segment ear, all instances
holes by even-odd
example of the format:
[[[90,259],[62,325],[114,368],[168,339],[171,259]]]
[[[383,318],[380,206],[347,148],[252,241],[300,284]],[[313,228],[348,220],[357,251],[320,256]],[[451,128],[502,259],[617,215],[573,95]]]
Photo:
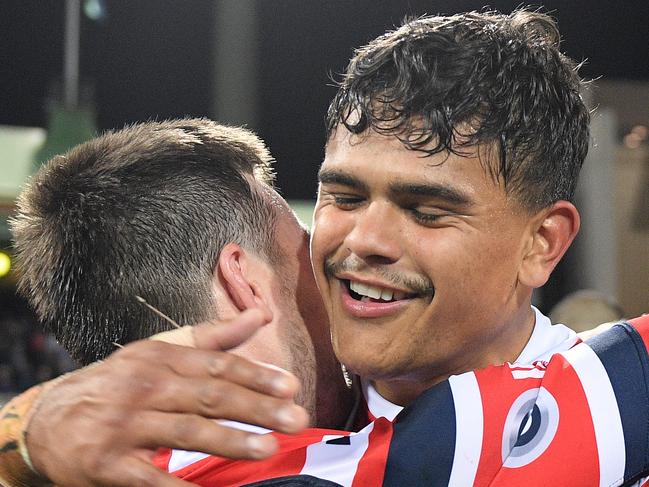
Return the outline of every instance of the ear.
[[[519,281],[523,284],[533,288],[538,288],[546,283],[550,275],[573,241],[580,227],[580,217],[578,211],[572,203],[562,200],[555,203],[550,207],[542,210],[532,219],[531,236],[519,272]]]
[[[230,242],[222,250],[219,256],[215,270],[219,276],[231,302],[240,311],[255,308],[260,309],[269,321],[272,317],[272,313],[262,287],[256,278],[255,269],[259,269],[259,262],[240,246]]]

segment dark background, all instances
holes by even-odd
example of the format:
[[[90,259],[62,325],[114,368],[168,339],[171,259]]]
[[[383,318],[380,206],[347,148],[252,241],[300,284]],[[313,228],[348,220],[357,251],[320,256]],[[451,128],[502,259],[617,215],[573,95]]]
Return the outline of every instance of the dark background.
[[[488,7],[507,12],[522,4],[517,1],[496,1],[488,4],[474,1],[258,0],[258,81],[260,85],[258,123],[253,127],[268,143],[277,160],[279,186],[286,198],[312,198],[315,191],[315,174],[322,157],[324,111],[334,92],[329,76],[343,70],[353,50],[388,29],[398,25],[406,15],[451,13]],[[104,0],[108,16],[98,23],[82,16],[81,57],[81,74],[94,88],[98,129],[117,128],[134,121],[187,115],[210,116],[212,111],[214,23],[218,2],[193,0]],[[62,71],[64,12],[64,0],[0,0],[0,124],[47,126],[47,98]],[[563,50],[574,59],[586,61],[581,73],[588,78],[649,80],[649,1],[564,0],[543,2],[543,10],[557,17],[563,37]]]

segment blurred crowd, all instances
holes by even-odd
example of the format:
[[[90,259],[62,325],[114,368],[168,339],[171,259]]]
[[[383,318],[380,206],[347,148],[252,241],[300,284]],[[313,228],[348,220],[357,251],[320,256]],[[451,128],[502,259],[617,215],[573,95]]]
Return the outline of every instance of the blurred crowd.
[[[76,368],[76,364],[56,341],[53,336],[44,332],[31,311],[23,301],[10,295],[10,298],[0,298],[0,403],[5,398],[28,388],[37,383],[53,378]]]

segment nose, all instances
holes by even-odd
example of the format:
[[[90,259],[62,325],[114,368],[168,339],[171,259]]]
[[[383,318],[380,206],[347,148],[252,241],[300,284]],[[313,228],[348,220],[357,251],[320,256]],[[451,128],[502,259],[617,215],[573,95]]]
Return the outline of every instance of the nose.
[[[398,222],[398,216],[388,202],[373,201],[365,208],[356,212],[354,216],[353,227],[346,237],[345,242],[346,246],[351,252],[369,263],[384,264],[395,262],[400,258],[402,250],[400,242],[400,233]]]

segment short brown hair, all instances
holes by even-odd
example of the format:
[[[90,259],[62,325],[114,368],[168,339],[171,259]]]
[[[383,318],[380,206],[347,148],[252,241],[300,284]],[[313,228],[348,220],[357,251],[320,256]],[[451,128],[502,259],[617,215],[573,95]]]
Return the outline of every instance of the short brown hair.
[[[233,242],[270,258],[273,254],[275,212],[267,197],[251,188],[248,177],[272,185],[272,158],[264,144],[254,133],[242,128],[224,126],[206,119],[184,119],[172,121],[142,123],[107,133],[52,159],[36,173],[19,198],[17,214],[11,222],[19,266],[22,271],[19,288],[29,299],[41,320],[76,359],[84,364],[103,358],[114,350],[113,342],[123,344],[169,328],[169,324],[155,316],[137,303],[134,296],[139,295],[182,324],[191,324],[216,316],[210,285],[213,268],[223,245]]]

